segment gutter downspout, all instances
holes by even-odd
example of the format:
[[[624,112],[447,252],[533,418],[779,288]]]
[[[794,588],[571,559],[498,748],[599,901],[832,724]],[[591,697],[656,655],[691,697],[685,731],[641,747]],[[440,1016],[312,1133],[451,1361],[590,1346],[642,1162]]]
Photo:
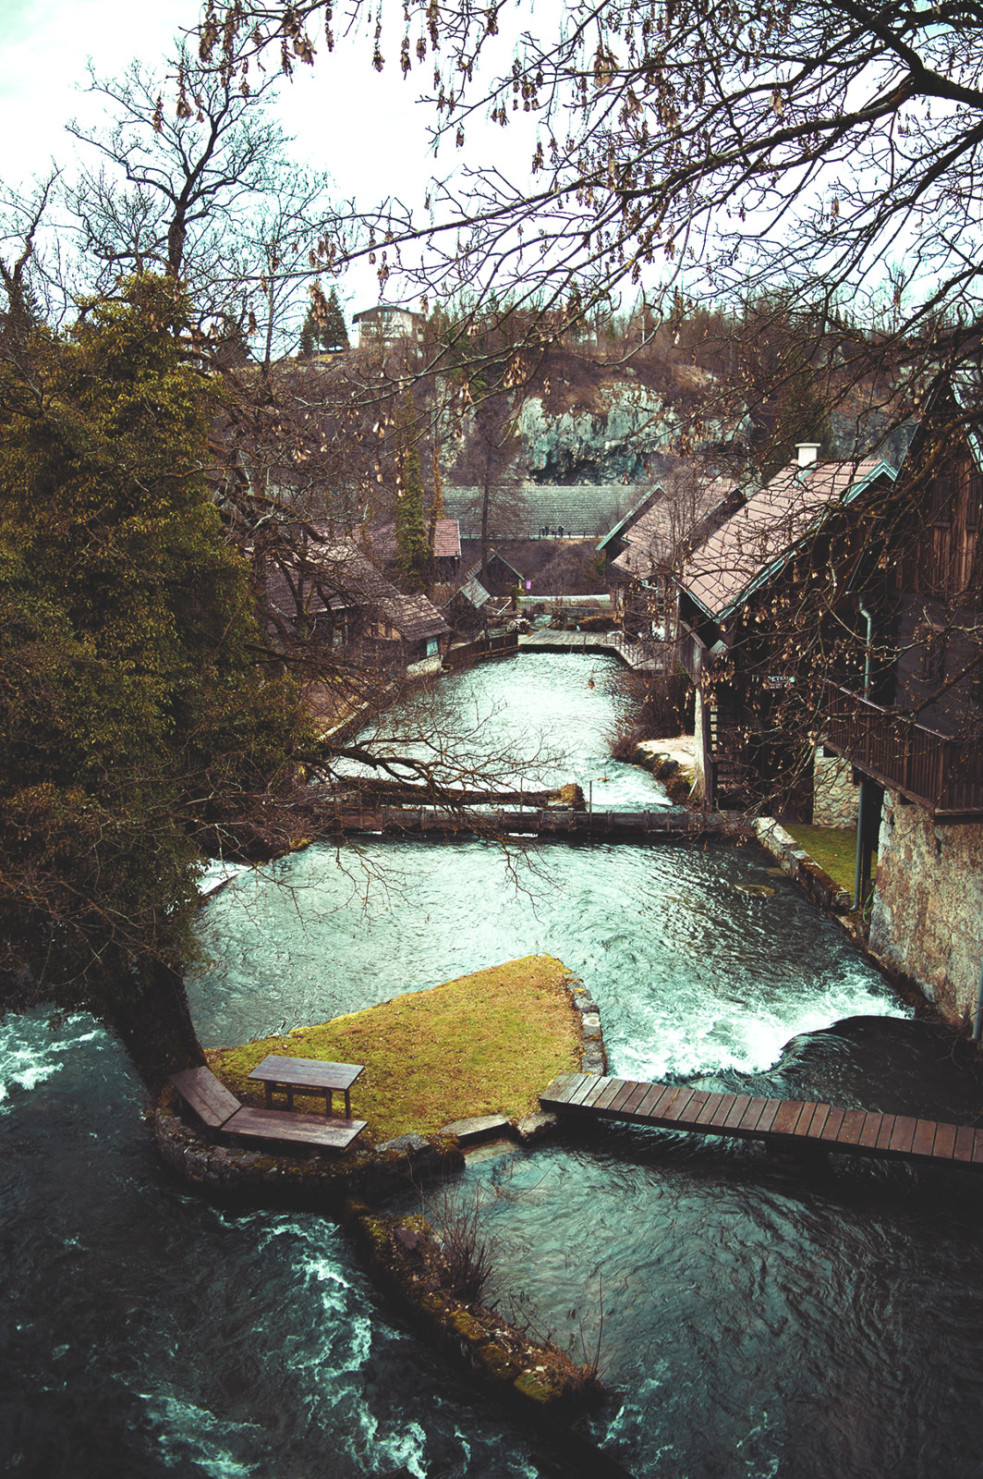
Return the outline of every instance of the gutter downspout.
[[[983,962],[981,962],[980,976],[978,990],[973,1039],[974,1043],[979,1043],[983,1037]]]
[[[862,776],[859,790],[855,858],[855,870],[853,908],[858,911],[862,906],[864,886],[866,833],[869,829],[868,810],[870,782]],[[869,699],[871,683],[871,650],[873,634],[873,615],[864,604],[864,597],[861,593],[858,603],[858,609],[866,621],[866,629],[864,672],[864,698]]]
[[[861,615],[865,618],[867,626],[865,645],[864,684],[864,695],[865,699],[869,698],[871,683],[871,652],[873,636],[873,616],[864,605],[862,594],[858,602],[858,608]]]

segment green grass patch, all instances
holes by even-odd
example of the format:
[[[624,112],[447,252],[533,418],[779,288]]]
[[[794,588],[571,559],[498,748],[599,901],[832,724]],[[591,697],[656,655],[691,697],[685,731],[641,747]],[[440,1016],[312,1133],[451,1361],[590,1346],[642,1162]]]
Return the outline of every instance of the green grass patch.
[[[262,1086],[248,1083],[247,1074],[269,1053],[366,1065],[351,1091],[352,1116],[369,1121],[361,1142],[380,1143],[407,1132],[429,1133],[458,1118],[497,1113],[519,1118],[538,1108],[538,1095],[557,1073],[577,1069],[580,1055],[580,1023],[565,986],[569,973],[560,961],[548,956],[530,956],[444,983],[429,990],[404,994],[386,1003],[321,1024],[206,1054],[211,1068],[244,1103],[260,1106],[264,1102]],[[294,1095],[295,1109],[323,1113],[324,1097]]]
[[[856,834],[854,829],[836,829],[800,824],[783,823],[784,828],[814,860],[841,887],[852,893],[855,881],[856,849]],[[876,870],[876,852],[873,857],[872,867]]]

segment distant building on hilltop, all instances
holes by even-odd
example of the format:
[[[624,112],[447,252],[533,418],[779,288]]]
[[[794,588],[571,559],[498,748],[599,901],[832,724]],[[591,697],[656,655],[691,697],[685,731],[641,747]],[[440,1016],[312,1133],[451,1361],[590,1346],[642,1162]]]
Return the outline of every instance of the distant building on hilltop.
[[[359,331],[359,348],[402,341],[409,341],[418,346],[422,344],[425,319],[422,314],[394,305],[379,305],[353,315],[352,323]]]

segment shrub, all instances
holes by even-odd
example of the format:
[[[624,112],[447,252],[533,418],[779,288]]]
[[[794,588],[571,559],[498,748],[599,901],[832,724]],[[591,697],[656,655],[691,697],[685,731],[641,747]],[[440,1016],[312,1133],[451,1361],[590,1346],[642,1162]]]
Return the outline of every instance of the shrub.
[[[691,731],[693,720],[692,695],[687,675],[678,667],[672,674],[652,676],[620,671],[611,683],[615,691],[625,695],[630,701],[626,713],[613,726],[607,737],[611,753],[615,759],[630,760],[638,744],[644,740]]]

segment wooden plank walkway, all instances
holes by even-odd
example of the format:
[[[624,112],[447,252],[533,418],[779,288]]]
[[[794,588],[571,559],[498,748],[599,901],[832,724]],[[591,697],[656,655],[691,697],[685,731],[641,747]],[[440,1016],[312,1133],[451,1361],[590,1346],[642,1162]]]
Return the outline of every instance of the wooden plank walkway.
[[[617,1119],[658,1128],[760,1139],[784,1149],[807,1147],[925,1162],[983,1166],[983,1128],[863,1110],[846,1110],[823,1103],[772,1099],[735,1094],[712,1093],[680,1086],[582,1074],[561,1074],[539,1096],[543,1109],[573,1116]]]

